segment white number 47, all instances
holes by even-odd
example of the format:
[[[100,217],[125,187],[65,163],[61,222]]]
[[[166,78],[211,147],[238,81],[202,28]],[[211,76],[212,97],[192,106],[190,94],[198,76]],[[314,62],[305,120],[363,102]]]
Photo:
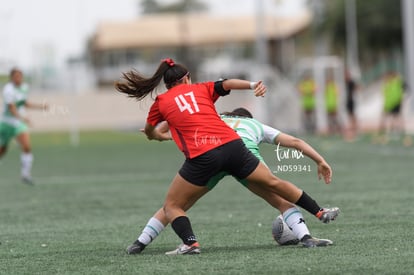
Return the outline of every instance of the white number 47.
[[[185,93],[183,96],[182,94],[175,97],[175,99],[176,103],[179,108],[180,111],[183,112],[187,110],[191,114],[196,113],[194,112],[199,112],[199,108],[197,103],[193,92],[188,92],[190,93]],[[191,100],[192,105],[185,99],[189,97]]]

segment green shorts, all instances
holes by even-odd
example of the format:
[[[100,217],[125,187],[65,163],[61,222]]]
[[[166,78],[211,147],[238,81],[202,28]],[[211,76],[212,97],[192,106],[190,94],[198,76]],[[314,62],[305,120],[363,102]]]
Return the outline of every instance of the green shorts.
[[[28,127],[25,123],[21,122],[19,122],[17,126],[14,126],[7,123],[1,122],[0,123],[0,146],[7,146],[13,138],[24,132],[28,131]]]
[[[217,185],[220,180],[229,175],[229,173],[228,173],[224,171],[220,172],[211,178],[210,179],[206,185],[206,187],[210,190],[211,190]],[[236,180],[244,186],[247,187],[249,182],[248,183],[247,179],[240,179],[235,177]],[[254,155],[263,163],[266,165],[263,158],[256,152],[252,150],[251,150]]]
[[[212,190],[218,183],[224,177],[229,175],[229,173],[228,173],[224,171],[220,172],[211,178],[210,179],[206,185],[206,187],[210,190]],[[238,181],[243,185],[247,188],[248,182],[246,179],[242,179],[234,178]]]

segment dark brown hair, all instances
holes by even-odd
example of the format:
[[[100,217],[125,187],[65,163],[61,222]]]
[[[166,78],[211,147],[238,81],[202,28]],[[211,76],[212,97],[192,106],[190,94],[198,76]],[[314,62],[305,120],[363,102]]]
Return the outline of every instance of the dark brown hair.
[[[133,97],[139,100],[145,98],[148,94],[152,95],[155,89],[163,79],[167,89],[169,89],[183,81],[184,77],[189,75],[188,69],[184,66],[180,64],[175,64],[173,60],[169,58],[166,59],[162,60],[159,66],[153,76],[148,78],[145,77],[138,72],[134,70],[128,71],[130,72],[123,73],[123,82],[119,81],[115,83],[115,87],[117,91],[127,94],[129,97]]]
[[[17,68],[19,67],[15,67],[11,69],[9,75],[10,78],[12,78],[15,73],[19,73],[23,74],[21,69]]]
[[[241,107],[239,108],[237,108],[230,112],[225,112],[221,114],[223,115],[229,116],[242,117],[253,118],[252,114],[245,108]]]

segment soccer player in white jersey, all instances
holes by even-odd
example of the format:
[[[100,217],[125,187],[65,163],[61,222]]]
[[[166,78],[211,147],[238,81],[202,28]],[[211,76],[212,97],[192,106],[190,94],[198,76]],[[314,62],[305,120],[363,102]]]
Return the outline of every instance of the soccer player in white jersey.
[[[316,162],[319,179],[327,169],[331,175],[332,173],[331,168],[321,155],[308,144],[304,141],[298,138],[282,133],[278,130],[263,124],[253,118],[250,112],[243,108],[238,108],[230,112],[224,113],[221,117],[225,122],[239,134],[248,149],[260,160],[265,163],[259,151],[259,144],[263,142],[293,148],[299,150]],[[263,189],[259,186],[252,184],[245,180],[237,180],[252,192],[266,200],[271,205],[280,211],[285,221],[294,234],[300,241],[304,247],[315,247],[331,245],[333,242],[326,239],[320,239],[312,237],[306,224],[303,216],[299,209],[293,204],[287,201],[278,195]],[[166,217],[161,207],[150,219],[140,235],[134,243],[127,247],[127,254],[139,254],[158,236],[168,223]],[[207,185],[211,191],[219,181],[228,174],[226,172],[222,172],[211,178]],[[328,217],[323,218],[319,217],[322,222],[327,223],[336,218],[339,212],[338,208],[327,209],[329,213]],[[161,126],[164,132],[168,132],[168,125],[164,124]],[[189,209],[192,203],[190,201],[188,207]]]
[[[28,85],[23,82],[23,74],[21,70],[17,68],[13,68],[10,73],[10,81],[5,85],[2,93],[4,106],[0,120],[0,158],[7,152],[8,145],[14,137],[21,147],[21,177],[24,183],[33,184],[31,173],[33,158],[28,128],[30,122],[25,113],[25,108],[42,109],[42,110],[47,109],[47,105],[32,103],[27,100],[28,90]]]

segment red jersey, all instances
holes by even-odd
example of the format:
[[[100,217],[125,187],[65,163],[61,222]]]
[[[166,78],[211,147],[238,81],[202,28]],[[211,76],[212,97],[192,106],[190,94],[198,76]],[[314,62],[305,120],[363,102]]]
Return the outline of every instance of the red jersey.
[[[215,108],[214,103],[220,96],[214,89],[214,82],[204,82],[206,83],[188,84],[180,84],[170,89],[165,93],[158,96],[150,109],[146,122],[155,127],[160,121],[167,121],[174,141],[187,158],[194,158],[210,150],[229,142],[240,138],[237,133],[221,120]]]

